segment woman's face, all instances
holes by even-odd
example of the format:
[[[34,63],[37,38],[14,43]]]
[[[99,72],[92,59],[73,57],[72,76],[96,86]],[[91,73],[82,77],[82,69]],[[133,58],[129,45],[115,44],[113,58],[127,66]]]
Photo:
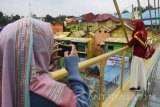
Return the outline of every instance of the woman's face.
[[[134,21],[131,23],[133,24],[133,28],[136,29],[136,26]]]

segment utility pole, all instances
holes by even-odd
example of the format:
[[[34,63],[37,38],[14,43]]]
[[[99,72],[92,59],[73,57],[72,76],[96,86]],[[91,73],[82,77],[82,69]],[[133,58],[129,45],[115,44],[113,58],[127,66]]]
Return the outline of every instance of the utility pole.
[[[148,7],[150,16],[151,28],[152,30],[153,28],[152,19],[150,6],[150,0],[148,0]]]
[[[160,0],[158,0],[158,13],[159,25],[159,30],[158,30],[160,33]]]
[[[138,6],[140,12],[141,18],[143,21],[142,13],[141,4],[140,6],[140,2],[141,1],[137,0]]]
[[[156,31],[158,26],[157,25],[157,20],[156,7],[156,1],[154,0],[154,5],[155,17],[155,23],[156,29]]]
[[[29,17],[32,17],[31,5],[31,3],[29,3]]]
[[[132,20],[136,19],[135,18],[134,11],[133,3],[132,5]]]
[[[117,11],[117,13],[119,17],[123,30],[128,44],[128,42],[129,42],[126,30],[124,24],[124,22],[121,16],[119,8],[116,0],[113,0],[115,7]]]

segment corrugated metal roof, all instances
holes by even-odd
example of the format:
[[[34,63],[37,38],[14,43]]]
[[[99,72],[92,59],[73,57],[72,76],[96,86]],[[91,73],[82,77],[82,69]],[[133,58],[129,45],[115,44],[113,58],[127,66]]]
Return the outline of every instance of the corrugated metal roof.
[[[119,22],[119,19],[116,17],[110,14],[100,14],[102,15],[97,15],[96,19],[93,20],[94,22],[103,21],[111,20],[115,22]]]
[[[111,82],[118,76],[120,76],[118,81],[120,82],[121,72],[122,67],[121,69],[121,67],[113,66],[105,65],[104,70],[104,80],[110,82]],[[125,74],[129,69],[127,68],[125,68],[124,70]]]
[[[149,10],[145,10],[147,11],[143,12],[142,17],[143,15],[143,19],[147,19],[150,18]],[[151,10],[151,14],[152,18],[155,18],[155,10]],[[159,12],[158,14],[158,7],[156,10],[156,16],[158,16]],[[156,18],[157,18],[158,17],[156,17]]]
[[[149,18],[148,20],[144,20],[144,24],[147,25],[151,25],[151,22]],[[156,20],[154,19],[152,19],[152,24],[155,25],[156,25]],[[157,24],[160,24],[160,22],[158,18],[157,20]]]
[[[97,16],[92,13],[86,13],[88,14],[81,15],[82,19],[82,22],[92,22],[96,17]]]
[[[91,40],[93,38],[81,38],[69,37],[57,38],[59,37],[55,38],[57,40],[64,40],[65,42],[65,40],[77,42],[84,42],[85,43]]]
[[[122,13],[121,16],[123,18],[130,18],[130,13]]]
[[[81,37],[85,35],[86,34],[85,31],[81,30],[78,31],[72,32],[67,36],[69,36],[71,34],[75,35],[77,37]]]
[[[93,31],[95,32],[100,29],[103,28],[104,28],[109,32],[113,29],[115,29],[113,27],[101,26],[103,27],[99,27],[97,30]]]

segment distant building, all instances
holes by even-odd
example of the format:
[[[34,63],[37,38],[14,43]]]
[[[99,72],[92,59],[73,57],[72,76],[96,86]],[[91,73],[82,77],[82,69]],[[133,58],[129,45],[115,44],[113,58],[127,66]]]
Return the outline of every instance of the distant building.
[[[111,52],[111,51],[119,49],[125,46],[127,46],[127,43],[126,38],[111,38],[113,37],[109,38],[105,40],[105,44],[104,49],[105,53]],[[128,50],[126,54],[128,56],[130,56],[130,51]],[[122,54],[120,53],[119,53],[120,55]]]
[[[67,21],[65,27],[67,31],[72,31],[70,32],[74,31],[73,32],[75,31],[82,30],[82,25],[81,27],[80,19],[76,17],[72,17],[69,21],[68,19],[68,23]]]
[[[82,30],[78,30],[80,31],[70,32],[68,35],[68,37],[83,38],[94,38],[95,36],[96,35],[92,32],[86,32]]]
[[[81,25],[82,23],[82,29],[87,32],[92,32],[96,30],[97,28],[95,26],[95,22],[92,21],[96,18],[96,17],[97,16],[92,13],[86,13],[88,14],[81,15],[82,21]]]
[[[69,45],[71,43],[75,45],[79,56],[79,61],[81,62],[94,57],[94,39],[92,38],[80,38],[68,37],[64,37],[60,38],[58,37],[54,39],[56,40],[55,41],[59,42],[63,42],[64,45]],[[60,61],[60,64],[63,68],[64,64],[63,57]]]
[[[160,18],[158,16],[159,12],[158,14],[158,8],[154,9],[152,9],[151,12],[152,23],[155,27],[155,25],[159,25],[160,23],[160,19],[159,21]],[[151,26],[150,16],[149,11],[150,10],[147,10],[142,14],[144,22],[146,26]],[[156,18],[155,15],[155,9],[156,11]]]
[[[121,25],[117,25],[116,27],[109,32],[111,37],[116,38],[125,38],[125,35],[123,29]],[[133,25],[131,24],[124,23],[125,28],[127,33],[128,38],[131,38],[132,33],[134,29]]]
[[[94,32],[95,34],[95,56],[101,55],[103,50],[102,47],[103,44],[104,46],[104,41],[108,38],[110,37],[110,33],[109,33],[112,29],[112,28],[104,26],[103,26],[99,28]]]
[[[97,29],[103,26],[115,28],[113,27],[117,27],[115,26],[120,22],[118,18],[110,14],[100,14],[102,15],[97,15],[97,17],[92,21],[97,22],[98,22]]]
[[[64,31],[63,28],[64,28],[62,23],[58,22],[54,22],[53,24],[52,22],[52,28],[54,33],[59,32],[63,32]]]

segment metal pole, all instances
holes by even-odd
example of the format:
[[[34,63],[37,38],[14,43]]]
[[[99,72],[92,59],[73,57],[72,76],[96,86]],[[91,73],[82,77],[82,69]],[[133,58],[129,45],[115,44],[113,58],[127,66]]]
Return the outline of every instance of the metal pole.
[[[132,5],[132,18],[134,18],[135,19],[134,11],[133,4]],[[134,19],[132,19],[132,20],[133,20]]]
[[[124,71],[125,61],[125,57],[126,51],[123,51],[122,54],[122,69],[121,82],[121,87],[120,85],[121,89],[122,90],[123,90],[123,86],[124,76]]]
[[[151,15],[150,4],[150,0],[148,0],[148,6],[150,17],[151,25],[151,29],[153,29],[152,19]]]
[[[138,4],[139,11],[140,11],[141,18],[143,21],[142,13],[141,4],[140,6],[140,2],[141,1],[137,0]]]
[[[104,69],[105,63],[107,59],[105,61],[104,59],[101,63],[100,61],[101,65],[100,63],[100,96],[99,103],[99,107],[102,107],[103,100],[104,94]]]
[[[155,19],[156,29],[157,31],[157,20],[156,7],[156,1],[154,0],[154,7],[155,15]]]
[[[129,42],[126,30],[124,24],[124,22],[121,16],[118,5],[116,0],[113,0],[115,7],[117,11],[117,13],[119,17],[123,30],[128,44],[128,42]]]
[[[158,0],[158,13],[159,25],[159,33],[160,31],[160,0]]]

